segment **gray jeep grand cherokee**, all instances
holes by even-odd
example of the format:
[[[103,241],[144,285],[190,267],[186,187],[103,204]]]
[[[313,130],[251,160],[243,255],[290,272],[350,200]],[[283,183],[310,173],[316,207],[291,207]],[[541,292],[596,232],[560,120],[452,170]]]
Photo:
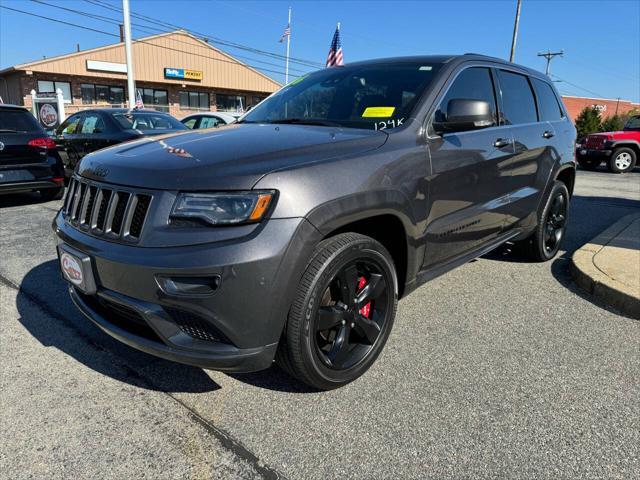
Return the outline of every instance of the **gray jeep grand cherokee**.
[[[424,282],[510,241],[520,244],[536,262],[554,258],[563,239],[575,174],[574,152],[575,130],[550,80],[536,71],[480,55],[410,57],[369,61],[318,71],[290,83],[231,126],[138,140],[85,156],[71,182],[63,207],[54,220],[61,266],[73,300],[81,311],[107,333],[133,347],[170,360],[229,372],[254,371],[269,367],[275,359],[288,373],[317,388],[330,390],[363,375],[381,352],[393,325],[397,301]]]

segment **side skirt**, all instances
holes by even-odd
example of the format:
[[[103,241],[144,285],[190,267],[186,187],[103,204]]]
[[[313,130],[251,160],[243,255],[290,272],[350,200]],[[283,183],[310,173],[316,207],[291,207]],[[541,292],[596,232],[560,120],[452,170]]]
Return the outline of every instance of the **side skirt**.
[[[422,271],[418,274],[415,280],[410,284],[406,285],[404,297],[423,284],[440,276],[455,268],[484,255],[495,249],[506,242],[518,236],[523,233],[523,229],[514,229],[500,236],[493,241],[467,253],[460,257],[456,258]]]

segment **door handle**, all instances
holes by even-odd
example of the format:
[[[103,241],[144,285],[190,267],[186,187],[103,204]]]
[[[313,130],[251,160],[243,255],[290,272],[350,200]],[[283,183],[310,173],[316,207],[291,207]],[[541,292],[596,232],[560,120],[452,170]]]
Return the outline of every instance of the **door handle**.
[[[553,132],[549,131],[545,131],[542,135],[544,138],[548,139],[552,138],[555,134]]]
[[[507,146],[511,143],[510,140],[501,138],[499,138],[493,143],[494,147],[498,148],[502,148]]]

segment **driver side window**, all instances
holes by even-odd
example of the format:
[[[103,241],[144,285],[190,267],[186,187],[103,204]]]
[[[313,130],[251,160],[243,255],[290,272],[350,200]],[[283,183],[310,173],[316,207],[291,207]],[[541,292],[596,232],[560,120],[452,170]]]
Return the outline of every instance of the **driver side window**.
[[[58,134],[64,135],[68,135],[75,134],[79,122],[82,114],[76,114],[66,119],[60,127],[60,133]]]
[[[497,126],[497,114],[496,101],[493,82],[489,68],[481,67],[472,67],[464,70],[459,74],[442,99],[434,115],[434,122],[447,122],[447,109],[450,101],[455,99],[474,100],[479,100],[488,102],[493,123],[491,126]]]

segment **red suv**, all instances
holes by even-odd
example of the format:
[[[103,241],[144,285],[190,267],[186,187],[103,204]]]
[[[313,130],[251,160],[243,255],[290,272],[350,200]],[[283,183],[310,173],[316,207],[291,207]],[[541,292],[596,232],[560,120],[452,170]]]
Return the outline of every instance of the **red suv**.
[[[595,133],[587,136],[577,150],[577,159],[580,166],[588,170],[595,170],[604,160],[612,173],[623,173],[631,171],[635,167],[637,158],[640,154],[640,114],[629,118],[622,131]]]

